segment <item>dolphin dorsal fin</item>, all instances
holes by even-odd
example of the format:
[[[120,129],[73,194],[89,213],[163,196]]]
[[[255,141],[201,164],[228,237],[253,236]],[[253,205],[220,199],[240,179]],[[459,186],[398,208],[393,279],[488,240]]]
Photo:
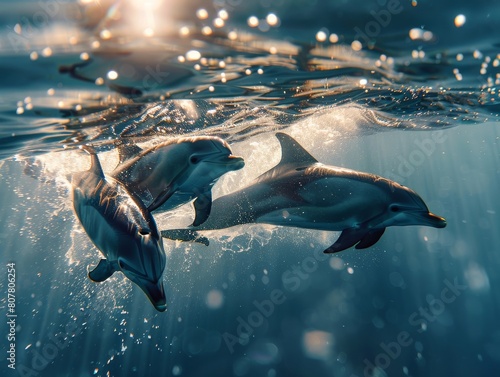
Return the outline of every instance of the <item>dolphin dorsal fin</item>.
[[[96,152],[95,151],[93,147],[87,146],[82,146],[82,149],[88,153],[91,157],[91,167],[89,171],[102,178],[105,178],[104,173]]]
[[[277,166],[289,164],[295,164],[308,165],[313,164],[318,162],[315,158],[300,145],[295,139],[288,135],[284,133],[279,132],[275,134],[280,143],[282,152],[282,156],[280,162]]]
[[[118,146],[119,158],[119,164],[120,164],[136,156],[142,152],[143,151],[139,146],[132,144],[122,144]]]
[[[291,167],[286,165],[297,165],[302,167],[319,162],[311,155],[294,139],[290,136],[281,132],[274,134],[279,140],[282,152],[281,160],[277,165],[261,175],[254,180],[254,184],[261,183],[265,181],[272,180]]]

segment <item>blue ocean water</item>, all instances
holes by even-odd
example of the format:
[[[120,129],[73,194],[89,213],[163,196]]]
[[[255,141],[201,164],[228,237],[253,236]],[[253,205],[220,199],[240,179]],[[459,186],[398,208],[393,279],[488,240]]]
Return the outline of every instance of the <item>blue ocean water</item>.
[[[1,275],[0,307],[5,316],[0,326],[2,355],[12,355],[11,343],[15,344],[15,370],[6,356],[0,366],[2,376],[319,376],[497,376],[500,372],[500,298],[495,292],[500,264],[499,235],[500,132],[498,128],[500,69],[499,4],[493,1],[306,1],[174,0],[73,1],[0,1],[0,202]],[[157,313],[139,288],[118,273],[101,284],[92,283],[87,277],[87,269],[101,258],[74,215],[71,199],[70,175],[88,169],[89,159],[78,147],[84,144],[94,145],[107,173],[118,163],[117,142],[133,142],[146,147],[179,135],[215,135],[224,138],[247,163],[243,170],[226,174],[214,188],[214,198],[233,192],[278,163],[281,154],[274,132],[288,132],[322,163],[378,174],[410,187],[420,194],[433,212],[447,219],[447,228],[390,227],[378,243],[366,250],[349,249],[329,257],[322,253],[340,233],[256,225],[247,225],[210,233],[211,246],[164,240],[167,262],[164,278],[168,309]],[[190,205],[156,217],[160,230],[190,225],[193,215]],[[9,266],[15,269],[15,315],[9,318]]]

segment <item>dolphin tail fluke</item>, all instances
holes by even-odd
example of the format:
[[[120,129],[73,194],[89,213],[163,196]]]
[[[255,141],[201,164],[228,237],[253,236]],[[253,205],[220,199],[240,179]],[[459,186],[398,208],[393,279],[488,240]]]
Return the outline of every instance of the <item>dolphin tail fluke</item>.
[[[196,213],[194,222],[193,222],[192,226],[198,226],[202,224],[207,220],[209,216],[211,211],[212,201],[212,193],[210,190],[198,196],[198,197],[194,202],[195,213]]]
[[[324,251],[324,253],[334,253],[342,251],[356,245],[355,248],[358,249],[364,249],[369,247],[377,243],[385,231],[385,228],[379,229],[368,230],[364,229],[360,229],[348,228],[343,231],[340,236],[334,244]]]
[[[104,281],[112,275],[115,271],[114,267],[113,266],[109,261],[105,259],[101,259],[97,266],[91,271],[88,272],[88,275],[91,280],[95,282],[100,282]]]
[[[173,229],[171,230],[167,230],[161,231],[161,237],[173,240],[178,240],[184,242],[195,242],[203,244],[208,247],[209,241],[207,237],[200,236],[198,232],[188,229]]]

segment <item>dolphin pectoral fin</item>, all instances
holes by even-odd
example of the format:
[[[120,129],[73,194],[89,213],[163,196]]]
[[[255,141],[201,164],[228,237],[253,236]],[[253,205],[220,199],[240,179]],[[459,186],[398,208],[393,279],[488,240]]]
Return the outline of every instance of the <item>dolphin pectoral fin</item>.
[[[112,264],[107,260],[105,259],[101,259],[97,266],[91,271],[88,272],[88,275],[91,280],[95,282],[100,282],[104,281],[108,278],[116,271]]]
[[[195,219],[192,226],[198,226],[205,222],[208,218],[210,214],[212,205],[212,194],[211,190],[210,190],[198,196],[198,198],[194,201],[195,215]]]
[[[381,237],[384,233],[386,228],[381,228],[383,229],[376,229],[368,232],[355,247],[357,249],[364,249],[369,247],[373,245],[378,242]]]
[[[355,249],[364,249],[369,247],[375,244],[381,237],[385,233],[385,228],[380,229],[368,230],[363,228],[359,229],[352,228],[348,228],[343,231],[340,236],[334,244],[324,251],[324,253],[335,253],[349,248],[355,245]]]
[[[340,236],[334,244],[324,251],[324,253],[334,253],[342,251],[351,247],[358,243],[366,234],[368,232],[364,229],[349,228],[342,231]]]
[[[142,149],[136,145],[132,144],[122,144],[118,146],[119,158],[119,164],[120,164],[136,156],[142,152]]]
[[[173,229],[171,230],[165,230],[160,232],[162,237],[173,240],[178,240],[184,242],[195,242],[203,244],[208,247],[209,241],[207,237],[200,236],[198,232],[188,229]]]

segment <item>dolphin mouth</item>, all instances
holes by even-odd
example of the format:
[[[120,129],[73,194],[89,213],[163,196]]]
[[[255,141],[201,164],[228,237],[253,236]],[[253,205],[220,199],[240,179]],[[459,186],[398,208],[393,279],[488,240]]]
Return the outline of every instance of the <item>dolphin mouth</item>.
[[[238,170],[244,167],[245,163],[243,158],[238,156],[230,155],[224,155],[224,156],[217,159],[207,159],[206,162],[214,164],[218,164],[225,165],[233,170]]]
[[[228,156],[227,164],[233,166],[234,166],[234,170],[237,170],[243,168],[245,165],[244,159],[243,158],[238,156],[237,156],[232,155]]]
[[[154,307],[158,310],[158,311],[163,312],[167,309],[167,307],[166,303],[164,304],[159,304]]]
[[[446,219],[429,212],[428,214],[428,218],[435,223],[435,227],[438,228],[442,228],[446,227],[447,223]]]
[[[413,214],[417,217],[422,224],[423,225],[430,226],[436,228],[442,228],[446,227],[447,223],[445,218],[436,215],[430,212],[417,212]]]
[[[166,298],[162,281],[158,281],[156,284],[148,281],[143,281],[140,285],[141,288],[147,296],[157,311],[163,312],[167,309]]]

